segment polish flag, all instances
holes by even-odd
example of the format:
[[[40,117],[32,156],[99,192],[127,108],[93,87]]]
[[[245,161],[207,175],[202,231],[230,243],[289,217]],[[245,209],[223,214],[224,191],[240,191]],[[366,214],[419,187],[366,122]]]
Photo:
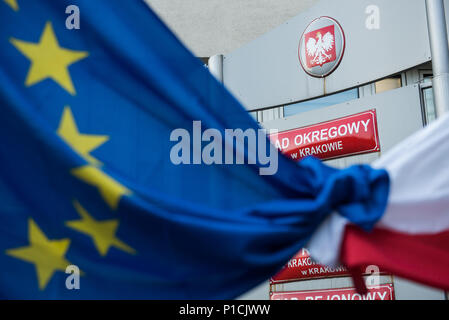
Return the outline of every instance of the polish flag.
[[[372,232],[368,233],[355,226],[336,213],[329,216],[312,237],[307,247],[315,260],[330,266],[345,265],[353,275],[356,287],[362,292],[366,290],[361,275],[368,265],[377,265],[381,270],[428,285],[449,291],[449,127],[449,115],[446,115],[401,143],[374,163],[373,167],[386,169],[390,177],[390,192],[385,213]]]

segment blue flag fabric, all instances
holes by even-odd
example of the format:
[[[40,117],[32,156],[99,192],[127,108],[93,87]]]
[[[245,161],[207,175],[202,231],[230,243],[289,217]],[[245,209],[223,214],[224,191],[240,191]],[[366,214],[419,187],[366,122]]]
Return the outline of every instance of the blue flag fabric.
[[[288,259],[301,249],[326,216],[335,210],[367,231],[382,216],[387,201],[389,185],[387,173],[364,166],[355,166],[345,170],[332,169],[311,157],[297,164],[280,155],[277,174],[269,176],[259,175],[259,165],[175,165],[169,158],[175,142],[169,140],[173,129],[184,128],[193,134],[192,121],[201,120],[203,128],[213,128],[223,133],[225,129],[258,129],[258,125],[232,96],[210,75],[208,71],[174,36],[143,1],[103,0],[0,0],[0,298],[34,299],[105,299],[128,298],[189,299],[220,299],[236,297],[275,274]],[[80,29],[66,29],[66,7],[75,4],[80,12]],[[68,290],[78,285],[66,269],[71,264],[80,269],[79,289]]]

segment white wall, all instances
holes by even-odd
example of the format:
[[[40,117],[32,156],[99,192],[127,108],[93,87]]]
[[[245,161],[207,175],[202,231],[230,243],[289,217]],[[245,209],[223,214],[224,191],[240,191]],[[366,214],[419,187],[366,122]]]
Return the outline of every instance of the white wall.
[[[307,9],[319,0],[194,0],[145,0],[152,8],[169,26],[197,57],[209,57],[216,54],[226,54],[244,45],[276,27]]]

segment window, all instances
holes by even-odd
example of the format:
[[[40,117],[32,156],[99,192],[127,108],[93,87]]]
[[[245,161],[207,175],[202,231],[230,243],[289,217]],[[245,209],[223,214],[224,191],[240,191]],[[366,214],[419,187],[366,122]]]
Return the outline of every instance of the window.
[[[433,74],[430,72],[420,71],[420,79],[422,82],[422,93],[424,108],[424,113],[426,125],[436,120],[436,109],[435,105],[432,84],[432,80]]]
[[[375,82],[375,90],[376,94],[395,89],[399,88],[402,86],[401,75],[391,77]]]
[[[358,99],[359,97],[357,88],[331,95],[311,100],[290,105],[284,107],[284,116],[286,117],[305,112],[346,102],[351,100]]]
[[[207,67],[208,65],[208,63],[209,57],[201,57],[197,58],[200,59],[203,64],[203,65]]]

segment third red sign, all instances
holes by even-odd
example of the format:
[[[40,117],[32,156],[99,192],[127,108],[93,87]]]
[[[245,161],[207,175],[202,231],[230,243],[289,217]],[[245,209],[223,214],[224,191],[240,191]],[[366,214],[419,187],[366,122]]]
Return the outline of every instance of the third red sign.
[[[316,290],[292,292],[278,292],[270,294],[270,299],[273,300],[394,300],[394,288],[392,284],[386,284],[375,287],[370,287],[367,294],[363,295],[358,294],[354,288],[332,289]]]

